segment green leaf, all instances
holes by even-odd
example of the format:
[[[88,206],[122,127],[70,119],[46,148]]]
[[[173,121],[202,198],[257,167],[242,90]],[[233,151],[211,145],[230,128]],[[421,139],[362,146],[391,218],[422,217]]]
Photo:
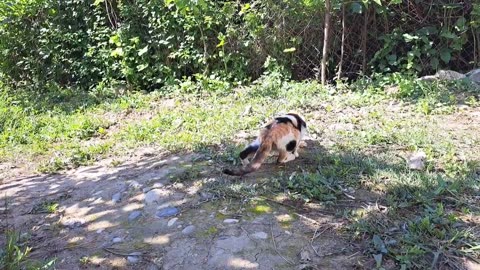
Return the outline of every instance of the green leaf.
[[[419,39],[419,37],[417,36],[411,35],[407,33],[406,33],[404,34],[403,35],[403,36],[406,42],[411,42],[411,41]]]
[[[111,36],[109,40],[109,43],[114,44],[119,47],[120,45],[121,47],[121,43],[120,38],[118,34],[114,34],[116,35]]]
[[[382,256],[383,258],[382,254],[374,254],[373,256],[375,260],[376,264],[376,267],[379,268],[381,267],[382,263]]]
[[[378,235],[374,235],[373,238],[373,242],[376,249],[377,250],[384,254],[388,253],[388,251],[384,243]]]
[[[443,62],[447,64],[450,62],[451,58],[451,53],[450,49],[447,48],[443,48],[440,52],[440,56]]]
[[[374,2],[381,6],[382,6],[381,0],[373,0]]]
[[[296,51],[296,48],[292,47],[293,48],[288,48],[283,50],[284,53],[291,53]]]
[[[141,71],[147,68],[148,66],[148,64],[143,64],[139,65],[136,67],[138,71]]]
[[[239,13],[239,15],[241,15],[247,12],[251,7],[252,6],[248,3],[244,4],[246,5],[243,5]]]
[[[466,29],[465,24],[466,26],[466,20],[463,16],[461,17],[456,21],[455,26],[456,30],[459,31],[465,31]]]
[[[141,56],[148,52],[148,45],[138,51],[138,55]]]
[[[105,1],[103,0],[94,0],[96,1],[92,4],[95,6],[98,6]]]
[[[122,47],[119,47],[117,48],[111,52],[111,56],[114,57],[120,57],[124,55],[124,53]]]
[[[457,35],[456,35],[447,29],[445,27],[441,32],[441,36],[449,39],[454,39],[458,38]]]
[[[217,48],[222,47],[223,47],[225,43],[225,39],[221,39],[220,41],[216,46]]]

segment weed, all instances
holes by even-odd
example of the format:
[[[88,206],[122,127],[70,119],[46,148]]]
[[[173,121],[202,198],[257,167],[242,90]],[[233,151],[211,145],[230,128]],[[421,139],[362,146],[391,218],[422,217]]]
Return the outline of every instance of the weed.
[[[43,206],[44,211],[48,213],[55,213],[57,211],[59,204],[56,202],[46,202],[48,203],[44,203]]]

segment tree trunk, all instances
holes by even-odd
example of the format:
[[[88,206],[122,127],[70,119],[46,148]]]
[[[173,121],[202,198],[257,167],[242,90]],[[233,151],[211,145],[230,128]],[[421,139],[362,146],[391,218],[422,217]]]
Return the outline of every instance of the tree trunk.
[[[339,62],[338,67],[337,76],[337,80],[340,80],[342,75],[343,60],[344,56],[345,38],[345,5],[343,2],[342,7],[342,27],[341,46],[341,53]]]
[[[366,61],[367,54],[366,56],[366,51],[367,45],[366,47],[367,41],[367,29],[368,17],[368,13],[369,9],[367,7],[365,10],[364,17],[364,21],[362,33],[362,54],[363,58],[362,63],[362,74],[365,74],[366,70]]]
[[[321,65],[321,81],[322,85],[326,85],[326,65],[328,54],[329,41],[330,23],[331,11],[330,0],[325,0],[325,19],[324,32],[323,49]]]

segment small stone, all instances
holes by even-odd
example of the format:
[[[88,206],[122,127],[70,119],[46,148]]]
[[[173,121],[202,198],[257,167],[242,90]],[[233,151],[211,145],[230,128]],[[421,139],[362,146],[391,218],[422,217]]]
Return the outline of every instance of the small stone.
[[[190,226],[185,227],[182,231],[183,234],[188,235],[194,232],[195,231],[195,227],[194,225],[190,225]]]
[[[161,218],[162,217],[166,217],[173,216],[177,214],[178,214],[179,210],[177,208],[173,207],[166,207],[168,208],[164,208],[158,211],[157,210],[156,216]]]
[[[139,262],[140,261],[140,257],[138,256],[129,256],[128,255],[127,260],[130,264],[135,264]]]
[[[208,200],[213,198],[215,196],[211,193],[202,191],[201,193],[200,191],[200,195],[202,199]]]
[[[73,219],[69,219],[71,220],[62,221],[61,223],[62,225],[71,229],[74,229],[83,226],[86,222],[84,220],[80,219],[79,220]]]
[[[117,193],[115,193],[112,197],[112,201],[115,203],[117,203],[121,201],[121,193],[119,192]]]
[[[139,218],[141,216],[142,212],[142,211],[137,210],[132,212],[131,212],[128,217],[128,219],[130,222],[135,220]]]
[[[161,195],[159,191],[154,189],[152,189],[145,194],[145,199],[144,197],[145,202],[147,205],[155,203],[157,203],[160,201]]]
[[[268,238],[268,234],[262,231],[258,232],[257,232],[252,235],[253,238],[260,239],[266,239]]]
[[[142,185],[136,181],[132,181],[129,183],[129,187],[136,190],[136,189],[140,189]]]
[[[175,218],[170,219],[167,224],[168,228],[169,227],[173,226],[178,219],[178,218],[175,217]]]
[[[101,234],[104,230],[102,227],[100,230],[99,228],[96,232],[97,234]]]
[[[311,261],[310,254],[307,250],[302,250],[300,253],[300,262],[305,263]]]
[[[408,167],[413,170],[423,170],[425,167],[426,154],[422,151],[421,151],[414,154],[409,158],[408,163]]]
[[[120,243],[124,240],[120,237],[116,237],[112,239],[112,242],[115,243]]]
[[[237,219],[225,219],[223,222],[223,223],[230,224],[238,223],[240,221]]]

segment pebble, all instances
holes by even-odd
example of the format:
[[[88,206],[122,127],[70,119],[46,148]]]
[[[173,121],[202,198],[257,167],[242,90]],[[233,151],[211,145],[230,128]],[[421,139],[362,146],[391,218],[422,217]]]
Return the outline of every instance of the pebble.
[[[124,240],[123,239],[119,237],[116,237],[112,239],[112,242],[115,243],[120,243]]]
[[[173,226],[178,219],[178,218],[175,217],[175,218],[170,219],[167,224],[168,228],[169,227]]]
[[[141,216],[142,212],[142,211],[137,210],[132,212],[131,212],[128,217],[128,219],[130,222],[135,220],[139,218]]]
[[[117,193],[115,193],[112,197],[112,201],[115,203],[117,203],[121,201],[121,193],[119,192]]]
[[[100,230],[99,228],[96,232],[97,234],[101,234],[104,230],[102,227]]]
[[[140,261],[140,257],[138,256],[128,256],[127,259],[130,264],[135,264],[139,262]]]
[[[182,231],[183,234],[188,235],[194,232],[195,231],[195,227],[194,225],[190,225],[190,226],[185,227]]]
[[[156,216],[159,217],[166,217],[173,216],[179,213],[179,210],[177,208],[173,207],[166,207],[168,208],[164,208],[158,211],[157,210]]]
[[[425,164],[426,158],[427,157],[425,152],[421,151],[412,155],[409,159],[407,163],[409,168],[413,170],[422,170],[425,168]]]
[[[257,232],[252,235],[253,238],[260,239],[267,239],[268,237],[267,233],[266,233],[262,231],[258,232]]]
[[[223,223],[230,224],[238,223],[240,221],[237,219],[225,219],[223,222]]]
[[[153,189],[149,191],[145,194],[144,200],[147,205],[150,204],[157,203],[159,202],[161,197],[160,192],[154,189]]]

